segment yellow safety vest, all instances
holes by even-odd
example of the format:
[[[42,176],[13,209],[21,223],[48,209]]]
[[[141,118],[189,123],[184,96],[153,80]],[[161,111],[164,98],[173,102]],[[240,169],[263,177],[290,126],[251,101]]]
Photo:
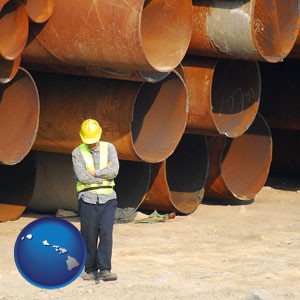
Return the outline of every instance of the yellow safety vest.
[[[86,189],[89,189],[89,191],[98,194],[105,194],[107,195],[112,193],[113,191],[113,186],[115,185],[114,180],[103,180],[102,183],[92,184],[85,184],[79,181],[77,181],[77,192],[80,192]],[[95,170],[94,162],[92,156],[88,147],[86,144],[81,144],[79,147],[86,165],[87,170]],[[104,169],[108,164],[108,144],[109,143],[100,141],[99,143],[100,151],[99,150],[100,156],[100,164],[99,168]]]

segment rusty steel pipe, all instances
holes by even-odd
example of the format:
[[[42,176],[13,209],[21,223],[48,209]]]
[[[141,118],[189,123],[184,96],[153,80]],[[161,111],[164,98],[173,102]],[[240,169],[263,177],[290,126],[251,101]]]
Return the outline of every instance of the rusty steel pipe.
[[[30,20],[37,23],[41,23],[45,22],[50,18],[54,11],[56,3],[56,0],[22,0],[23,3],[26,9],[28,16]]]
[[[152,163],[159,162],[171,155],[179,142],[185,129],[187,114],[187,92],[185,86],[179,77],[173,71],[167,78],[160,82],[154,84],[89,77],[82,77],[58,74],[35,73],[35,79],[41,96],[41,113],[39,130],[33,149],[43,151],[69,153],[81,142],[79,135],[79,128],[82,121],[87,118],[97,119],[103,128],[102,138],[114,144],[118,152],[120,159],[128,160],[141,161]]]
[[[293,47],[299,31],[300,20],[299,15],[298,0],[283,1],[281,0],[251,0],[247,1],[241,0],[234,0],[230,1],[222,0],[193,0],[193,31],[188,51],[189,54],[207,56],[258,61],[265,61],[274,63],[282,61],[289,54]]]
[[[146,82],[150,82],[154,83],[162,80],[168,76],[171,72],[157,72],[159,71],[152,72],[132,70],[116,70],[105,68],[101,68],[93,66],[87,65],[80,66],[74,65],[70,65],[63,62],[52,55],[34,38],[32,32],[30,31],[27,45],[23,52],[22,57],[22,66],[30,70],[49,72],[68,74],[73,75],[86,76],[101,77],[115,79],[137,81]]]
[[[263,115],[271,128],[300,130],[300,117],[299,119],[300,112],[300,87],[299,83],[300,65],[300,61],[285,60],[284,62],[270,65],[266,63],[261,63],[260,66],[262,78],[262,86],[263,86],[261,98],[260,111]]]
[[[242,136],[232,139],[224,137],[210,137],[208,140],[208,149],[210,161],[209,175],[206,182],[205,191],[205,198],[219,198],[245,200],[253,200],[264,185],[267,179],[272,159],[272,140],[270,128],[262,116],[258,113],[252,125]]]
[[[299,155],[300,149],[300,130],[272,129],[273,147],[273,157],[270,170],[270,176],[291,177],[300,178],[300,159]]]
[[[153,164],[151,168],[151,182],[150,187],[145,199],[140,206],[141,209],[154,210],[172,212],[177,212],[183,214],[189,214],[195,211],[203,199],[205,182],[208,174],[208,168],[209,164],[206,137],[198,135],[191,135],[185,134],[179,144],[174,153],[166,160],[158,164]]]
[[[21,56],[20,56],[13,60],[6,60],[0,57],[0,84],[5,84],[11,81],[16,75],[19,69],[21,60]]]
[[[71,155],[56,153],[52,153],[36,151],[32,151],[36,161],[35,167],[36,169],[36,174],[33,185],[34,186],[32,196],[27,206],[27,210],[42,213],[54,213],[59,209],[68,210],[78,212],[78,203],[76,191],[76,185],[72,163]]]
[[[33,191],[35,176],[35,164],[36,164],[34,156],[30,152],[21,162],[17,164],[12,166],[8,166],[0,165],[0,179],[1,183],[0,196],[0,222],[16,220],[22,215],[31,199]]]
[[[53,15],[44,25],[33,24],[32,29],[37,39],[49,54],[65,64],[74,67],[82,67],[87,70],[91,69],[96,75],[96,70],[99,69],[101,77],[103,69],[109,73],[115,72],[119,75],[130,70],[137,70],[143,72],[170,72],[179,64],[186,53],[190,41],[192,30],[192,4],[190,0],[157,0],[149,1],[135,0],[116,2],[112,1],[90,0],[71,0],[67,1],[57,1]],[[24,62],[28,63],[40,58],[38,53],[30,53],[24,51]]]
[[[78,204],[74,174],[71,155],[67,154],[38,151],[34,151],[36,158],[36,175],[33,193],[31,200],[27,206],[27,210],[42,213],[55,213],[58,209],[62,209],[71,211],[78,212]],[[118,199],[118,207],[123,208],[131,207],[136,209],[144,198],[148,189],[150,178],[150,164],[146,163],[120,160],[120,168],[119,173],[115,180],[116,185],[115,187]]]
[[[204,58],[193,56],[187,56],[182,63],[184,74],[188,89],[189,103],[189,109],[186,132],[195,134],[212,135],[222,135],[233,138],[240,136],[249,128],[255,117],[259,106],[261,90],[261,81],[259,69],[257,62],[208,58]]]
[[[19,163],[30,151],[35,139],[39,122],[39,115],[40,109],[38,92],[34,81],[31,75],[25,69],[20,68],[13,80],[7,84],[0,85],[0,139],[1,143],[0,152],[0,164],[9,165],[13,165]]]
[[[0,56],[8,60],[13,60],[20,56],[22,52],[26,45],[27,40],[29,31],[29,22],[26,10],[22,4],[17,1],[9,1],[2,9],[0,12]]]

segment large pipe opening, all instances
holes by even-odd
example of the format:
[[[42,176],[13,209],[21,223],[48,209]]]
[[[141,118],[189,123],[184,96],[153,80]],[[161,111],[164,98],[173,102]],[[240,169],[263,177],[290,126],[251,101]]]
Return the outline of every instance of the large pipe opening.
[[[161,163],[152,165],[151,170],[151,182],[150,187],[145,199],[141,205],[141,209],[164,211],[170,212],[174,211],[184,214],[189,214],[196,210],[196,209],[203,199],[205,182],[207,177],[209,164],[206,137],[198,135],[189,135],[185,134],[179,144],[174,153],[166,160]]]
[[[18,72],[12,81],[6,84],[0,86],[0,138],[1,142],[0,157],[0,164],[11,165],[19,163],[29,152],[31,149],[35,140],[39,122],[39,116],[40,108],[38,92],[34,81],[30,74],[25,69],[20,68]]]
[[[299,9],[297,0],[287,1],[275,0],[269,1],[255,0],[253,6],[253,20],[251,25],[255,44],[260,55],[268,62],[272,62],[274,63],[282,61],[292,50],[299,31],[300,20]]]
[[[275,63],[283,60],[289,54],[293,47],[299,31],[299,9],[297,0],[292,0],[287,3],[283,1],[273,0],[268,1],[260,0],[255,0],[243,1],[237,0],[231,1],[219,0],[213,1],[193,0],[193,32],[188,52],[190,54],[206,56],[229,58],[245,60],[264,61]]]
[[[209,139],[209,152],[211,160],[210,169],[206,187],[206,192],[205,197],[212,198],[216,197],[221,198],[245,200],[253,200],[264,185],[268,176],[272,157],[272,139],[270,129],[264,119],[258,114],[250,128],[241,136],[233,139],[218,137]]]
[[[8,60],[13,60],[20,56],[22,52],[25,47],[28,36],[29,28],[29,22],[26,10],[24,6],[20,3],[16,1],[9,1],[0,11],[0,56]]]
[[[183,134],[185,128],[187,116],[187,91],[185,85],[175,73],[171,73],[165,80],[155,84],[144,84],[141,89],[135,103],[132,125],[131,126],[133,143],[137,153],[143,160],[154,163],[160,161],[162,156],[167,157],[173,153]]]
[[[35,150],[54,152],[70,153],[81,141],[79,135],[79,128],[82,121],[87,118],[93,118],[99,121],[103,129],[103,139],[114,144],[118,152],[120,159],[150,162],[158,162],[163,160],[173,152],[181,138],[185,128],[187,115],[187,92],[184,84],[176,74],[172,73],[163,81],[155,84],[113,80],[107,80],[99,78],[70,76],[55,74],[38,73],[34,74],[41,97],[41,113],[39,129],[34,146]]]
[[[192,6],[191,1],[174,0],[171,5],[167,1],[145,0],[141,21],[141,32],[143,48],[146,56],[151,65],[158,71],[165,72],[172,70],[181,62],[188,48],[190,42],[192,31]]]
[[[249,127],[255,118],[259,106],[261,90],[261,81],[259,67],[256,62],[208,58],[192,57],[185,58],[182,64],[185,78],[187,83],[189,100],[189,109],[186,132],[190,133],[208,135],[222,135],[233,138],[237,137],[244,133]]]
[[[55,7],[56,1],[57,0],[23,0],[28,16],[31,20],[32,21],[38,23],[42,23],[46,21],[50,18],[53,13]]]
[[[254,62],[226,60],[218,60],[213,77],[211,94],[212,110],[213,119],[220,134],[223,134],[232,138],[239,136],[247,130],[255,118],[259,106],[261,91],[261,79],[258,64]]]
[[[167,179],[171,195],[172,202],[179,211],[183,213],[190,213],[194,211],[202,201],[204,194],[204,190],[206,179],[208,175],[209,161],[206,137],[202,136],[198,136],[185,134],[181,142],[176,149],[173,155],[168,158],[166,162],[166,171]],[[181,176],[177,176],[179,172]]]

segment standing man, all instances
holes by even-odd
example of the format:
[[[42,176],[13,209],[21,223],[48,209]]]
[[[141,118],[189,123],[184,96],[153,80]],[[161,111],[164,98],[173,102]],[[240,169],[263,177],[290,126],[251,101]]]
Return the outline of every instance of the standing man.
[[[81,125],[79,134],[83,143],[74,149],[72,153],[73,166],[77,182],[77,189],[79,205],[79,211],[81,227],[81,232],[86,242],[87,248],[87,258],[85,266],[85,274],[81,277],[86,280],[95,280],[100,279],[104,281],[111,281],[117,279],[117,275],[111,272],[111,264],[113,237],[113,229],[117,204],[117,196],[114,187],[114,178],[118,175],[119,169],[119,162],[116,150],[113,144],[106,142],[100,141],[102,129],[97,121],[93,119],[87,119]]]

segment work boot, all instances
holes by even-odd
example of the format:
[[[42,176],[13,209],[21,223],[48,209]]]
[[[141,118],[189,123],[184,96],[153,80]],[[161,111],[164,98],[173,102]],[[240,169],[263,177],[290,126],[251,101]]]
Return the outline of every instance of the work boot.
[[[99,277],[98,272],[87,272],[83,271],[80,276],[83,280],[95,280],[99,279]]]
[[[107,281],[112,281],[117,280],[117,274],[113,273],[112,273],[108,270],[103,270],[99,272],[99,276],[100,280]]]

